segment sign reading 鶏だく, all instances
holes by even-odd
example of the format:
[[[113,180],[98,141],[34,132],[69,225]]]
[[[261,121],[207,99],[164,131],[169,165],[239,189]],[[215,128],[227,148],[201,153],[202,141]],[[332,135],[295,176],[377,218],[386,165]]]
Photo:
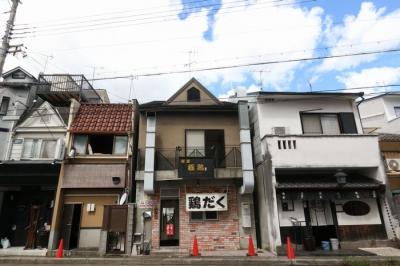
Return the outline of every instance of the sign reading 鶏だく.
[[[227,193],[187,193],[186,196],[186,211],[228,211],[228,206]]]

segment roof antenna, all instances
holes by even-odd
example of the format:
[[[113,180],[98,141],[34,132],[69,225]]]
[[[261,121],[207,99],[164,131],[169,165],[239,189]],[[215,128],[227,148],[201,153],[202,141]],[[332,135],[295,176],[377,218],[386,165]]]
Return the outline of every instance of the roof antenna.
[[[309,86],[310,92],[313,92],[312,83],[311,85],[310,81],[307,81],[307,82]]]

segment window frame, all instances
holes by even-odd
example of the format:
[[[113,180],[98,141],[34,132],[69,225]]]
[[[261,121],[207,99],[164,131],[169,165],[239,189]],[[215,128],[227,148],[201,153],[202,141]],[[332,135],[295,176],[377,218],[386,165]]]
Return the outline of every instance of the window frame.
[[[50,138],[23,138],[21,156],[21,160],[53,160],[57,158],[57,155],[56,150],[57,152],[58,139]],[[54,141],[55,143],[54,152],[53,157],[43,157],[43,153],[44,143],[49,141]],[[24,156],[25,152],[26,146],[25,146],[28,141],[32,141],[32,144],[30,152],[30,157],[26,157]]]
[[[394,113],[396,118],[400,117],[400,106],[394,106],[393,109],[394,109]]]
[[[335,134],[325,134],[323,130],[321,118],[325,115],[336,115],[338,121],[340,133],[338,134],[358,134],[358,130],[356,120],[353,112],[299,112],[300,119],[302,131],[302,134],[307,135],[319,134],[320,135],[337,135]],[[303,116],[310,116],[312,115],[319,116],[319,122],[321,130],[322,133],[305,133],[304,130]],[[345,133],[345,128],[342,117],[351,114],[353,119],[355,132],[353,133]]]
[[[127,155],[128,151],[129,143],[129,139],[127,135],[116,135],[114,136],[113,145],[112,153],[111,155],[119,156],[126,155]],[[117,137],[118,138],[120,137],[125,137],[126,139],[125,153],[115,153],[116,141]]]
[[[10,105],[11,98],[7,96],[3,96],[0,104],[0,115],[5,116],[7,116],[9,107]],[[4,108],[5,105],[5,110],[3,110]]]
[[[192,211],[194,212],[190,212],[189,217],[189,221],[192,222],[198,222],[215,221],[219,221],[219,216],[218,211]],[[207,219],[206,216],[206,212],[215,212],[216,214],[216,218],[214,219]],[[192,217],[192,213],[202,213],[202,218],[200,219],[193,219]]]
[[[200,90],[195,87],[192,87],[187,90],[187,101],[190,102],[200,102],[201,100],[201,95]],[[193,95],[192,92],[196,94],[197,95]],[[195,98],[192,97],[195,96]]]
[[[281,206],[282,212],[293,212],[295,211],[295,207],[294,200],[281,199]],[[286,203],[288,203],[288,208],[286,209],[284,209],[284,203],[288,202]]]

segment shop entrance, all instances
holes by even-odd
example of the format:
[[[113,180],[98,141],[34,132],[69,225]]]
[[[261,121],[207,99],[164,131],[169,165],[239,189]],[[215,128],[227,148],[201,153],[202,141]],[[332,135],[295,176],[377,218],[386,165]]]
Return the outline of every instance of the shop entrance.
[[[62,237],[64,240],[64,245],[66,250],[74,249],[78,247],[79,236],[81,216],[82,204],[64,204],[63,208],[62,231]]]
[[[331,210],[331,206],[330,201],[326,200],[309,200],[303,202],[306,226],[305,235],[312,233],[318,246],[322,241],[329,241],[330,238],[337,238],[336,229],[334,223],[334,219],[336,219],[336,215],[334,210]]]
[[[160,228],[160,246],[179,246],[179,199],[161,199]]]

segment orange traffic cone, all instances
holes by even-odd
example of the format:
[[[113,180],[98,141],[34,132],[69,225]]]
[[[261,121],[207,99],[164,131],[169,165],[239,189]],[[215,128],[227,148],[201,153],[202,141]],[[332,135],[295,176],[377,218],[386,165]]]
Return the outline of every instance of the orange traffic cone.
[[[295,258],[294,250],[292,245],[291,242],[290,237],[287,237],[287,256],[289,260],[294,260]]]
[[[59,246],[56,253],[56,258],[63,258],[63,256],[64,242],[62,238],[59,243]]]
[[[198,243],[196,235],[195,234],[193,242],[193,246],[191,256],[200,256],[198,245]]]
[[[248,251],[247,256],[257,256],[256,252],[255,251],[254,245],[251,233],[249,236],[248,245]]]

